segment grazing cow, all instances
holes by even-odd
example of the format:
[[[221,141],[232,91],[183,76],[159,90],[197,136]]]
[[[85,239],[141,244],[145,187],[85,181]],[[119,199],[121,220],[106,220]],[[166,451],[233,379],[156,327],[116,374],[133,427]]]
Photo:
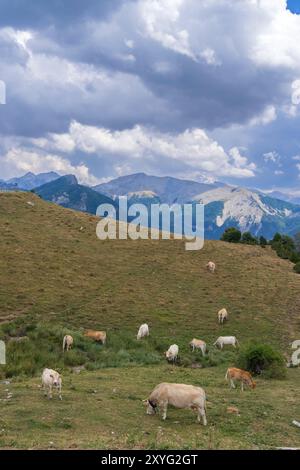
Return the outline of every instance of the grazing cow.
[[[251,374],[249,372],[236,368],[228,368],[227,372],[226,373],[225,378],[230,384],[230,388],[235,388],[234,380],[239,380],[241,383],[241,389],[243,392],[244,388],[244,384],[248,385],[249,387],[253,389],[256,387],[256,383],[252,378]]]
[[[63,339],[63,353],[66,349],[66,351],[69,351],[69,348],[70,350],[73,344],[73,337],[70,335],[65,335]]]
[[[226,309],[224,308],[222,308],[218,313],[218,318],[219,324],[223,324],[225,320],[229,319],[228,318],[228,313]]]
[[[59,373],[54,370],[46,368],[43,370],[42,377],[42,386],[44,390],[46,397],[47,395],[49,399],[52,399],[52,387],[56,388],[59,394],[59,397],[61,401],[62,399],[61,391],[62,383],[62,379]]]
[[[174,363],[177,359],[178,354],[179,350],[179,349],[178,345],[174,344],[169,347],[169,348],[165,353],[167,360]]]
[[[189,343],[191,347],[193,352],[194,352],[195,349],[200,349],[202,353],[203,357],[205,355],[206,349],[206,343],[203,341],[195,338]]]
[[[139,329],[138,332],[137,336],[137,340],[139,340],[144,337],[149,336],[149,328],[148,324],[142,324]]]
[[[220,336],[213,345],[216,346],[220,347],[220,349],[223,349],[223,346],[226,345],[231,345],[235,347],[239,344],[237,338],[234,336]]]
[[[214,262],[210,261],[209,261],[206,266],[208,271],[212,273],[214,273],[216,268],[216,266]]]
[[[97,342],[102,342],[103,346],[106,342],[106,333],[107,332],[103,331],[87,330],[84,335],[85,336],[90,338]]]
[[[142,402],[147,406],[147,414],[155,414],[157,407],[159,408],[162,413],[162,419],[165,420],[167,416],[167,408],[169,404],[177,408],[189,408],[197,411],[197,421],[200,422],[202,416],[203,426],[207,426],[206,413],[206,396],[204,390],[200,387],[191,385],[171,383],[161,383],[154,388],[148,399]]]

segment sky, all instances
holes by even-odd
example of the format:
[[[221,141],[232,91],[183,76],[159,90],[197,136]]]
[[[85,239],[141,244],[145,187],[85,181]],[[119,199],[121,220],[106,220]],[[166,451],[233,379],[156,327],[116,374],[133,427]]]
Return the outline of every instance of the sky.
[[[28,171],[37,172],[56,171],[61,174],[74,173],[82,184],[94,185],[116,177],[139,172],[205,181],[220,181],[269,191],[273,189],[300,195],[300,14],[300,0],[255,0],[100,0],[51,0],[0,0],[0,80],[6,84],[6,105],[0,104],[0,180],[21,175]]]

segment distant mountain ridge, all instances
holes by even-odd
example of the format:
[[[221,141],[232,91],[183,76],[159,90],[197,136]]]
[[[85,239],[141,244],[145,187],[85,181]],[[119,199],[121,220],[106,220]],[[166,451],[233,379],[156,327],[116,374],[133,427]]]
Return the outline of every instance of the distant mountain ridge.
[[[124,195],[127,195],[133,192],[145,192],[149,191],[153,193],[163,202],[170,204],[177,203],[182,204],[190,200],[195,195],[216,187],[223,186],[223,183],[214,183],[210,184],[197,182],[188,180],[183,180],[172,177],[165,177],[151,176],[144,173],[138,173],[120,177],[106,183],[95,186],[93,189],[112,198]]]
[[[89,187],[78,184],[77,178],[73,175],[67,175],[59,178],[34,189],[34,192],[44,199],[53,202],[62,206],[76,210],[95,214],[97,209],[100,204],[107,203],[114,205],[114,201],[110,198],[95,191]]]
[[[300,205],[290,202],[271,197],[256,190],[231,186],[216,182],[212,184],[200,183],[168,177],[149,176],[142,173],[121,177],[95,187],[95,189],[116,199],[127,194],[130,204],[140,202],[149,206],[154,202],[171,204],[175,203],[202,202],[205,206],[205,238],[218,239],[227,227],[233,226],[243,231],[248,231],[257,236],[263,235],[270,239],[276,231],[292,234],[300,230]]]
[[[233,226],[243,231],[248,231],[257,236],[262,235],[270,239],[277,231],[282,233],[293,234],[300,231],[300,205],[265,194],[257,190],[231,186],[216,181],[211,184],[179,179],[172,177],[159,177],[138,173],[120,177],[92,188],[79,184],[74,175],[66,175],[61,177],[53,172],[39,175],[27,174],[20,178],[13,178],[7,182],[0,182],[4,190],[20,190],[18,184],[30,186],[34,181],[51,178],[51,181],[34,188],[35,192],[45,199],[75,210],[87,212],[95,214],[98,206],[103,203],[108,203],[117,207],[118,199],[122,196],[127,196],[129,205],[136,203],[145,204],[148,208],[154,203],[179,204],[203,202],[205,206],[205,237],[211,239],[218,239],[227,227]]]
[[[51,172],[36,174],[29,172],[22,176],[9,179],[6,183],[17,187],[24,190],[30,190],[42,185],[60,178],[60,175],[55,172],[51,171]]]

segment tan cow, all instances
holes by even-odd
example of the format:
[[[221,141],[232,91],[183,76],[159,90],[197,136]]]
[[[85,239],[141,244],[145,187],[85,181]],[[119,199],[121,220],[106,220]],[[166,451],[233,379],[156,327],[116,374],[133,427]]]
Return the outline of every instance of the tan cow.
[[[139,328],[137,336],[137,340],[139,340],[144,337],[149,336],[149,328],[148,324],[144,323],[146,324],[142,324]]]
[[[70,351],[68,350],[71,349],[72,346],[74,341],[73,342],[73,337],[70,335],[65,335],[63,339],[63,353],[66,349],[66,351]]]
[[[84,335],[85,336],[90,338],[97,342],[102,342],[103,346],[106,342],[106,336],[107,336],[105,331],[99,331],[91,330],[87,330]]]
[[[177,408],[189,408],[197,411],[197,421],[200,422],[202,416],[203,425],[207,426],[206,413],[206,396],[204,391],[202,388],[191,385],[172,383],[161,383],[154,388],[148,399],[142,402],[147,406],[147,414],[154,415],[158,406],[162,414],[162,419],[165,420],[167,416],[167,408],[169,404]]]
[[[235,368],[228,368],[227,372],[226,373],[225,378],[230,384],[230,388],[235,388],[234,380],[239,380],[241,383],[241,389],[243,392],[244,388],[244,384],[248,385],[249,387],[253,389],[256,387],[256,383],[252,378],[251,374],[248,372],[241,369]]]
[[[228,313],[226,309],[224,308],[222,308],[218,313],[218,318],[219,324],[223,324],[225,320],[228,320]]]
[[[60,374],[56,371],[51,369],[46,368],[43,370],[42,377],[42,386],[44,390],[46,397],[47,395],[49,399],[52,399],[52,391],[53,387],[57,390],[59,395],[59,399],[62,400],[61,390],[62,386],[62,379]]]
[[[191,347],[193,352],[194,352],[195,349],[200,349],[202,353],[203,357],[205,355],[206,349],[206,343],[203,341],[195,338],[189,343]]]
[[[235,348],[240,345],[236,337],[234,336],[220,336],[216,341],[214,344],[214,346],[218,347],[221,349],[223,349],[224,345],[230,345],[234,347]]]
[[[216,268],[216,266],[214,262],[210,261],[209,261],[206,266],[207,270],[212,273],[214,273]]]

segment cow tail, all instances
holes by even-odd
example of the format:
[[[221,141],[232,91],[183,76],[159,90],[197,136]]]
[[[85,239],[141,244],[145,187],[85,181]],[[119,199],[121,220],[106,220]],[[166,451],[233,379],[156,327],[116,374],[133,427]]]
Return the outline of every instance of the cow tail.
[[[229,369],[227,369],[225,377],[225,380],[228,380],[228,377]]]

